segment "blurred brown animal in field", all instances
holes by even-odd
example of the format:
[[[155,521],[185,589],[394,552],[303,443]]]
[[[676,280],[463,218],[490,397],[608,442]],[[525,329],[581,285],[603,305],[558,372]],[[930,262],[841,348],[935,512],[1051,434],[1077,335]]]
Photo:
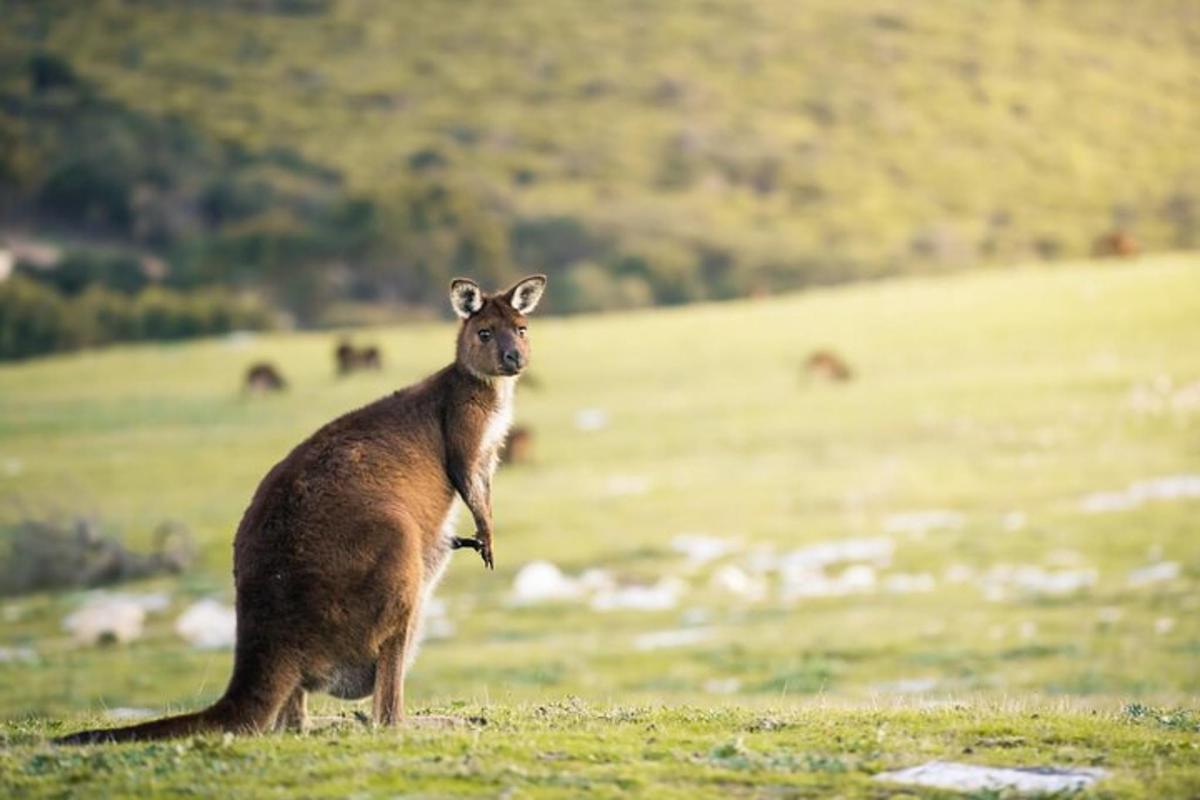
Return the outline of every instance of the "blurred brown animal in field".
[[[103,534],[94,519],[80,518],[67,522],[51,520],[27,519],[17,523],[7,535],[11,546],[7,559],[0,568],[0,595],[12,595],[66,588],[93,588],[165,574],[178,574],[187,569],[194,559],[195,548],[190,532],[179,523],[165,522],[155,531],[155,550],[149,553],[129,551],[120,540]]]
[[[342,340],[335,349],[335,356],[338,375],[344,375],[361,370],[378,370],[382,368],[381,354],[377,346],[372,345],[360,348],[356,348],[352,343],[346,340]]]
[[[264,477],[237,529],[233,552],[236,599],[236,642],[232,675],[224,694],[205,710],[108,730],[89,730],[55,740],[59,745],[158,739],[216,732],[246,734],[306,726],[307,692],[324,691],[347,700],[373,696],[373,720],[388,727],[404,721],[404,678],[420,642],[424,605],[441,579],[453,550],[467,547],[479,553],[488,569],[494,568],[491,488],[498,448],[512,423],[515,383],[529,362],[528,318],[545,290],[546,276],[533,274],[500,293],[487,293],[474,281],[458,278],[450,286],[451,307],[460,318],[454,362],[430,376],[330,422],[297,446]],[[454,509],[459,499],[474,519],[474,538],[458,537]]]
[[[813,352],[806,361],[805,368],[807,373],[811,376],[836,382],[847,382],[853,379],[854,373],[845,360],[832,350],[822,349]]]
[[[510,430],[503,443],[499,452],[500,465],[511,465],[528,463],[533,460],[534,433],[530,428],[522,426],[515,426]]]
[[[1139,254],[1140,248],[1135,238],[1127,232],[1118,230],[1110,232],[1096,238],[1093,243],[1092,251],[1093,257],[1104,258],[1126,258],[1133,257]]]
[[[254,393],[270,393],[284,391],[287,387],[287,382],[275,366],[268,362],[257,362],[248,369],[245,378],[244,387],[247,392]]]

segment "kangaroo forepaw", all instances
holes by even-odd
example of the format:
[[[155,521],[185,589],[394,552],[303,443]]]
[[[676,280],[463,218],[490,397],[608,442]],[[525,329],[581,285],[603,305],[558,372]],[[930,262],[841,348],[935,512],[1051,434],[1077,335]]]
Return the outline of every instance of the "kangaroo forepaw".
[[[469,548],[479,552],[482,548],[484,543],[479,540],[474,538],[457,537],[453,537],[451,541],[451,549],[458,549]]]

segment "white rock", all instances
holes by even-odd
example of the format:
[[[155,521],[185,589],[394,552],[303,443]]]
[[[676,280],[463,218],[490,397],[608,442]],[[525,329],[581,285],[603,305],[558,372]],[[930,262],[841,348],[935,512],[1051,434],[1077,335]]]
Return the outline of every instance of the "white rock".
[[[236,613],[232,608],[210,598],[191,604],[175,622],[175,631],[197,649],[223,649],[232,648],[236,641]]]
[[[1080,501],[1080,509],[1085,513],[1093,514],[1102,513],[1111,513],[1129,510],[1135,508],[1140,504],[1138,500],[1125,491],[1117,492],[1098,492],[1087,495]]]
[[[599,408],[585,408],[577,411],[574,418],[576,428],[582,431],[592,432],[602,430],[608,426],[609,422],[609,418],[607,412]]]
[[[1181,574],[1181,566],[1178,562],[1164,561],[1132,571],[1128,577],[1128,584],[1132,587],[1140,587],[1157,583],[1167,582],[1177,579]]]
[[[594,610],[603,612],[625,610],[654,611],[671,609],[678,605],[681,595],[687,590],[687,584],[679,578],[664,578],[650,586],[635,585],[623,586],[596,593],[591,600],[590,607]]]
[[[839,563],[864,562],[884,566],[890,563],[895,546],[891,539],[883,537],[874,538],[856,538],[823,542],[788,552],[775,559],[775,566],[781,573],[804,574],[814,572]]]
[[[578,580],[568,577],[553,563],[546,561],[534,561],[523,566],[516,575],[509,601],[515,605],[526,605],[549,602],[559,602],[579,599],[584,592]]]
[[[1157,635],[1167,635],[1174,629],[1176,622],[1175,618],[1166,617],[1162,617],[1155,620],[1154,629]]]
[[[1107,774],[1105,770],[1094,768],[1081,768],[1063,769],[1039,767],[1031,768],[1001,768],[951,762],[933,761],[922,765],[902,770],[877,774],[873,777],[879,781],[915,785],[960,791],[997,791],[1009,790],[1021,793],[1063,793],[1077,791],[1087,787]]]
[[[171,601],[171,596],[163,592],[157,592],[155,593],[127,594],[121,596],[140,606],[147,614],[153,614],[165,611],[169,608]]]
[[[140,604],[126,596],[117,595],[113,596],[100,593],[90,596],[81,607],[65,618],[62,624],[78,645],[91,645],[111,641],[125,643],[134,641],[142,635],[146,612]]]
[[[34,664],[39,660],[36,652],[32,647],[14,646],[0,646],[0,663],[15,663]]]
[[[710,583],[714,587],[747,600],[759,600],[766,596],[766,586],[762,580],[752,576],[736,565],[724,565],[713,574]]]
[[[686,557],[690,564],[697,566],[725,557],[736,550],[736,545],[730,540],[702,534],[680,534],[673,537],[670,543],[671,548]]]
[[[713,637],[714,631],[709,628],[688,628],[650,632],[639,635],[634,639],[634,648],[640,651],[645,651],[688,646],[705,642]]]
[[[859,564],[849,567],[836,577],[830,577],[822,572],[800,573],[789,573],[784,576],[784,581],[781,587],[781,599],[785,602],[793,602],[799,599],[842,596],[867,592],[874,588],[876,583],[876,572],[871,566]]]
[[[1099,492],[1086,495],[1080,502],[1080,509],[1086,513],[1108,513],[1133,509],[1152,501],[1164,501],[1200,498],[1200,475],[1190,474],[1183,474],[1140,481],[1132,484],[1125,490],[1112,492]]]
[[[1063,596],[1075,593],[1094,584],[1098,577],[1097,570],[1088,568],[1052,571],[1035,565],[1012,565],[1000,564],[992,568],[980,581],[985,597],[993,601],[1000,601],[1008,598],[1012,593],[1039,596]]]

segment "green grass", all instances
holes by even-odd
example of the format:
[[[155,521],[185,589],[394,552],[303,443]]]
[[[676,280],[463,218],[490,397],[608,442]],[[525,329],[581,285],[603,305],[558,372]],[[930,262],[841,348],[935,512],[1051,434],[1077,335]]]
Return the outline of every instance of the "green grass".
[[[45,595],[3,600],[0,644],[34,647],[37,663],[0,663],[0,795],[285,793],[578,795],[719,794],[882,795],[870,774],[937,757],[993,764],[1097,764],[1114,771],[1094,792],[1104,796],[1191,796],[1200,791],[1196,712],[1200,703],[1197,499],[1159,500],[1122,513],[1082,514],[1080,498],[1149,478],[1200,473],[1200,409],[1146,415],[1130,408],[1131,389],[1165,374],[1179,387],[1200,377],[1200,258],[1179,255],[1118,266],[1086,264],[861,285],[769,300],[534,322],[531,331],[539,390],[522,389],[517,418],[537,429],[536,464],[503,470],[496,479],[497,571],[488,574],[470,553],[457,557],[440,592],[458,632],[425,645],[409,683],[411,707],[487,718],[487,725],[450,732],[367,732],[352,724],[308,736],[59,751],[44,745],[45,734],[78,728],[109,707],[194,708],[219,694],[230,654],[192,651],[172,632],[173,619],[192,597],[230,597],[230,540],[237,521],[264,470],[324,420],[426,374],[449,360],[453,328],[444,323],[372,331],[387,359],[383,373],[334,379],[331,335],[302,334],[108,350],[0,368],[0,495],[35,509],[96,512],[138,545],[165,516],[189,523],[202,543],[202,565],[184,578],[149,583],[173,593],[171,612],[151,618],[146,637],[126,647],[76,648],[58,626],[79,596]],[[706,532],[784,551],[825,541],[888,535],[895,557],[878,575],[929,572],[936,584],[927,594],[866,593],[784,602],[775,583],[761,601],[734,597],[709,584],[717,564],[689,571],[669,541],[683,532]],[[514,608],[506,603],[516,570],[533,559],[550,559],[572,574],[600,566],[628,581],[679,575],[690,585],[678,608],[654,612],[594,612],[584,602]],[[1012,593],[990,600],[976,580],[952,582],[952,567],[982,574],[999,564],[1096,570],[1095,584],[1059,597]],[[243,399],[237,383],[247,363],[275,359],[294,386],[281,397]],[[828,344],[844,354],[858,374],[851,384],[833,387],[802,376],[806,353]],[[963,524],[918,535],[884,532],[890,514],[922,509],[955,510]],[[706,628],[708,638],[676,649],[640,650],[638,635],[683,627]],[[1131,586],[1127,574],[1158,559],[1182,564],[1178,580]],[[585,407],[606,410],[607,429],[577,430],[574,414]],[[354,706],[324,699],[317,713],[349,714]],[[1003,521],[1012,511],[1026,518],[1015,531]],[[646,486],[642,493],[613,493],[621,484]]]

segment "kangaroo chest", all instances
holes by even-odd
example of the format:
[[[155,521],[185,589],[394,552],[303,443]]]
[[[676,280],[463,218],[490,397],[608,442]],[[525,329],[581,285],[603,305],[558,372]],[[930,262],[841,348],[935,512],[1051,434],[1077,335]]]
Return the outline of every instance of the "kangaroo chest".
[[[480,440],[478,456],[478,463],[488,469],[488,478],[495,469],[495,458],[512,424],[514,411],[515,378],[496,378],[493,385],[496,395],[493,407],[486,420]]]

